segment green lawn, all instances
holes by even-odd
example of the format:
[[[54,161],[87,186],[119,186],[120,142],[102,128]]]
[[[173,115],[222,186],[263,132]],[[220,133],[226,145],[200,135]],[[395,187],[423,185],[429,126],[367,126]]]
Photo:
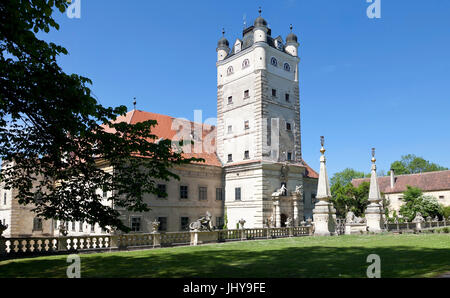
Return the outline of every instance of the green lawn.
[[[381,259],[381,277],[431,277],[450,271],[450,234],[388,235],[321,237],[305,237],[213,244],[194,247],[180,247],[124,252],[81,254],[81,277],[253,277],[257,278],[268,277],[366,277],[367,266],[366,259],[369,254],[378,254]],[[45,257],[0,261],[0,277],[66,277],[66,256],[50,256]]]

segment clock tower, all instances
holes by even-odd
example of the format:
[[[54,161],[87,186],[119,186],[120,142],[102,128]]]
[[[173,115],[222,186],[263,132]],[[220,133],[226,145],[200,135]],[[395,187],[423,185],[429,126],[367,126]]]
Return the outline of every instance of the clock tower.
[[[228,228],[232,229],[241,218],[246,219],[246,227],[262,227],[275,216],[273,193],[285,185],[286,189],[279,198],[279,215],[274,226],[283,226],[288,217],[304,220],[304,214],[293,214],[292,201],[296,187],[308,188],[304,183],[304,177],[308,176],[308,166],[302,161],[301,148],[298,66],[299,62],[297,36],[291,31],[284,42],[281,36],[274,38],[266,20],[259,15],[254,22],[253,26],[243,29],[242,38],[237,38],[230,50],[228,41],[224,36],[219,40],[217,48],[218,57],[217,66],[217,154],[224,167],[225,191],[225,205],[228,222]]]

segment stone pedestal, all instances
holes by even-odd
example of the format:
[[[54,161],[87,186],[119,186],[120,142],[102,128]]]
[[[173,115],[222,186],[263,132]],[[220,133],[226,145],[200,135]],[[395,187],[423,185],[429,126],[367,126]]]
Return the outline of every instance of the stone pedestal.
[[[367,233],[367,227],[366,223],[347,223],[345,226],[345,233],[346,235],[355,234],[360,234]]]
[[[370,232],[376,233],[380,233],[384,230],[384,226],[382,213],[381,206],[377,203],[373,203],[369,204],[366,210],[365,215],[366,220],[369,233]]]
[[[196,245],[201,244],[214,242],[218,242],[219,238],[219,232],[215,231],[207,231],[203,232],[197,231],[191,231],[191,240],[190,245]]]
[[[327,201],[323,200],[317,203],[313,211],[314,231],[314,235],[321,236],[327,236],[336,235],[336,211],[332,205],[332,204]]]
[[[152,233],[153,239],[153,246],[154,248],[161,247],[161,234],[159,233]]]

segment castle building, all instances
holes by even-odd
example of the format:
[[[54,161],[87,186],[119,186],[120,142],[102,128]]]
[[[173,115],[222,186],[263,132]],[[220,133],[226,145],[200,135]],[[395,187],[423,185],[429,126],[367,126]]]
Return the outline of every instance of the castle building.
[[[136,123],[152,119],[159,123],[151,132],[161,138],[174,140],[192,140],[195,144],[183,147],[184,157],[204,158],[205,162],[173,167],[173,171],[181,179],[169,182],[162,181],[157,185],[169,195],[163,198],[150,194],[144,198],[151,208],[150,212],[136,214],[123,210],[121,219],[130,226],[133,232],[151,232],[151,222],[156,219],[160,222],[160,231],[176,231],[187,230],[190,223],[209,212],[212,216],[213,226],[222,227],[225,223],[229,229],[234,229],[240,219],[244,219],[248,228],[266,226],[269,221],[276,226],[284,226],[288,218],[295,219],[295,224],[312,217],[317,187],[318,174],[302,160],[300,118],[298,37],[291,31],[286,37],[286,43],[281,36],[273,38],[266,20],[259,15],[250,27],[243,29],[242,38],[237,38],[232,47],[224,36],[217,43],[217,127],[134,109],[116,120]],[[20,213],[13,211],[26,208],[13,203],[14,192],[1,189],[1,195],[8,197],[5,204],[0,203],[0,220],[10,225],[3,235],[8,237],[58,235],[59,222],[42,221],[29,211]],[[70,235],[105,233],[98,226],[81,223],[65,223]],[[301,196],[293,191],[301,189]],[[109,194],[104,192],[105,202]]]

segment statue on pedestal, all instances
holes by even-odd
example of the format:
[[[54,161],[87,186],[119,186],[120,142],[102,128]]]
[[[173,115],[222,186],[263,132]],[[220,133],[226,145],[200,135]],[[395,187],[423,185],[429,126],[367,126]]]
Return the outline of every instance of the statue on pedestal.
[[[0,221],[0,238],[4,238],[2,235],[4,231],[8,228],[8,225],[3,225]]]
[[[196,221],[191,223],[189,227],[190,227],[191,230],[196,231],[194,230],[201,231],[212,231],[213,227],[212,226],[211,219],[211,215],[207,210],[206,215],[206,216],[200,218]]]

